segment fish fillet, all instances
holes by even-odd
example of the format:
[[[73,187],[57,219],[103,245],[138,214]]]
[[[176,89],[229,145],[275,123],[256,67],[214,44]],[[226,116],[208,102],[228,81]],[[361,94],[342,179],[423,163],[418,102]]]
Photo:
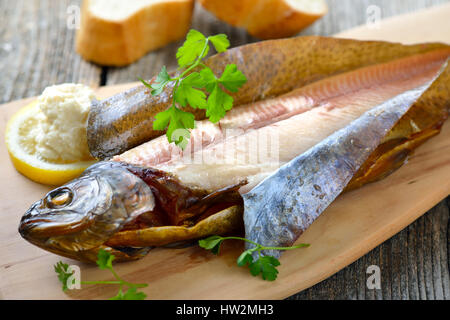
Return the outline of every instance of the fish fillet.
[[[319,80],[367,66],[383,63],[408,56],[449,48],[445,44],[433,43],[425,43],[407,46],[396,43],[373,41],[361,41],[313,36],[307,36],[278,40],[264,41],[233,48],[208,58],[204,62],[216,75],[221,74],[227,64],[234,64],[247,76],[247,81],[238,92],[231,94],[237,106],[281,95]],[[87,136],[90,152],[96,158],[105,160],[159,136],[164,133],[152,129],[156,114],[171,106],[173,85],[168,85],[160,96],[152,96],[149,89],[143,85],[140,85],[100,101],[93,102],[88,119]],[[188,108],[187,111],[194,113],[196,120],[205,120],[205,110]],[[155,76],[149,82],[156,81]],[[177,76],[176,71],[170,75]]]
[[[344,189],[357,171],[379,144],[386,135],[429,87],[435,78],[433,78],[422,86],[406,91],[382,103],[365,113],[347,126],[342,128],[283,166],[269,177],[243,196],[244,202],[244,220],[246,236],[253,243],[246,243],[246,249],[254,248],[254,241],[269,248],[292,245],[298,238]],[[281,251],[271,249],[260,253],[281,256]],[[254,252],[253,257],[258,258],[260,252]]]
[[[117,156],[113,160],[148,167],[153,167],[172,174],[187,186],[215,190],[247,180],[248,184],[240,188],[240,193],[246,193],[276,169],[358,118],[367,111],[387,100],[407,90],[418,87],[431,80],[449,55],[449,50],[445,49],[359,69],[322,80],[292,91],[279,97],[241,106],[231,110],[217,125],[206,121],[197,122],[197,128],[193,130],[188,148],[183,152],[173,144],[169,144],[165,136],[157,138]]]

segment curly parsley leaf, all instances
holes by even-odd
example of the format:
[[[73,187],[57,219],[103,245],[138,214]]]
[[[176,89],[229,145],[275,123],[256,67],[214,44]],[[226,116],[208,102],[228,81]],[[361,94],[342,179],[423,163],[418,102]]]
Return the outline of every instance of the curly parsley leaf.
[[[226,51],[230,45],[230,43],[226,35],[224,34],[217,34],[219,35],[210,36],[209,39],[212,43],[217,52],[221,53]]]
[[[169,109],[156,114],[153,126],[154,130],[167,130],[166,135],[169,142],[175,142],[180,148],[184,149],[188,143],[190,136],[189,130],[194,128],[194,116],[179,109],[183,107],[189,106],[195,109],[206,109],[206,117],[213,123],[220,121],[233,106],[233,98],[224,89],[235,93],[247,81],[245,75],[233,64],[226,66],[221,76],[218,79],[211,69],[200,62],[207,54],[210,48],[209,43],[213,45],[217,52],[224,52],[231,45],[225,33],[207,37],[192,28],[188,33],[182,46],[178,49],[176,56],[180,71],[179,77],[171,78],[163,66],[154,83],[150,84],[141,79],[144,85],[151,89],[152,95],[159,95],[169,83],[173,83],[172,105]],[[187,130],[188,132],[178,132],[178,129]]]
[[[223,237],[215,235],[199,241],[199,246],[205,249],[212,251],[214,254],[218,254],[221,243],[225,240],[239,240],[251,243],[254,247],[241,253],[237,260],[237,265],[241,267],[248,266],[250,273],[254,276],[261,274],[263,280],[270,281],[276,280],[278,273],[277,267],[281,264],[277,258],[268,255],[264,256],[261,251],[266,250],[291,250],[309,246],[309,244],[303,244],[287,247],[267,247],[242,237]],[[253,255],[256,251],[258,257],[255,261]]]
[[[184,107],[189,104],[191,107],[196,108],[205,109],[207,105],[206,100],[206,96],[204,92],[195,88],[202,88],[204,84],[203,79],[198,72],[194,72],[185,78],[180,84],[175,93],[174,99],[179,104]]]
[[[142,292],[137,292],[137,288],[135,287],[130,287],[125,293],[120,289],[117,295],[109,299],[110,300],[146,300],[144,299],[148,296],[144,293]]]
[[[171,80],[165,66],[164,65],[161,69],[161,70],[155,80],[152,84],[147,83],[146,81],[141,78],[139,78],[142,83],[150,89],[151,89],[151,94],[154,96],[161,94],[165,87],[170,81]]]
[[[240,87],[247,81],[242,72],[238,70],[236,65],[232,64],[226,66],[222,76],[218,79],[214,74],[210,68],[206,67],[200,71],[206,91],[210,94],[207,100],[207,110],[206,115],[211,122],[215,123],[221,120],[225,116],[226,112],[232,108],[234,99],[228,93],[223,90],[219,84],[223,85],[224,87],[232,92],[237,92]]]
[[[199,246],[207,250],[210,250],[213,254],[217,255],[219,252],[220,246],[223,240],[224,240],[222,237],[218,236],[212,236],[205,239],[199,240]]]
[[[123,289],[119,289],[119,290],[116,296],[110,298],[109,300],[125,300],[124,298],[124,294],[122,290]]]
[[[105,250],[100,249],[97,256],[97,264],[100,269],[109,269],[116,279],[117,280],[111,281],[81,281],[81,284],[87,284],[91,285],[95,284],[108,285],[119,285],[120,287],[118,292],[116,296],[109,299],[111,300],[143,300],[146,298],[146,294],[142,292],[137,292],[138,288],[142,288],[147,287],[147,284],[141,283],[137,284],[128,282],[119,277],[119,275],[113,270],[112,262],[115,258],[115,256]],[[54,265],[54,269],[58,276],[59,281],[63,284],[62,290],[64,291],[68,290],[67,283],[68,279],[73,274],[68,272],[70,266],[60,261]],[[128,290],[124,292],[122,290],[123,285],[124,286],[128,287]]]
[[[155,81],[156,83],[160,84],[168,82],[170,79],[170,77],[167,71],[166,66],[163,66]]]
[[[257,276],[261,273],[263,279],[269,281],[274,281],[277,277],[279,271],[275,268],[280,265],[279,260],[272,256],[261,256],[254,262],[249,265],[250,272],[253,276]]]
[[[195,120],[194,115],[188,112],[183,111],[174,106],[164,111],[157,114],[154,122],[152,127],[156,130],[163,130],[167,128],[166,135],[169,142],[175,142],[178,146],[182,146],[183,144],[187,144],[190,136],[188,129],[194,128],[195,124]]]
[[[104,249],[100,249],[98,253],[97,260],[96,262],[99,268],[103,270],[108,269],[112,269],[112,262],[115,258],[116,257]]]
[[[179,67],[182,68],[190,65],[194,63],[197,58],[202,58],[206,56],[209,50],[209,46],[205,45],[206,41],[206,37],[201,33],[195,29],[191,29],[188,33],[185,41],[181,47],[177,51],[176,56],[178,63]]]
[[[244,74],[239,70],[238,70],[236,65],[235,64],[231,64],[226,66],[219,80],[220,83],[227,89],[232,92],[237,92],[240,87],[244,84],[245,84],[247,80]]]
[[[184,150],[188,143],[189,143],[190,137],[190,131],[187,129],[181,128],[177,128],[179,129],[174,130],[171,135],[172,141],[174,141],[177,146]]]
[[[207,106],[206,115],[211,122],[216,123],[222,119],[225,115],[227,111],[231,109],[233,105],[233,98],[228,94],[220,88],[220,87],[217,83],[213,89],[207,100]]]
[[[68,264],[66,264],[61,261],[60,261],[54,265],[54,270],[58,275],[58,279],[62,284],[62,290],[65,291],[68,289],[67,284],[69,277],[73,274],[68,272]]]
[[[237,261],[237,265],[240,266],[244,266],[253,262],[252,252],[254,251],[250,250],[246,250],[238,257]]]
[[[127,290],[124,295],[124,299],[122,300],[144,300],[147,296],[145,293],[141,292],[137,292],[137,288],[136,287],[132,287]]]
[[[211,69],[207,67],[204,67],[200,72],[200,76],[202,77],[204,86],[206,91],[209,93],[211,93],[216,85],[217,85],[218,80]]]

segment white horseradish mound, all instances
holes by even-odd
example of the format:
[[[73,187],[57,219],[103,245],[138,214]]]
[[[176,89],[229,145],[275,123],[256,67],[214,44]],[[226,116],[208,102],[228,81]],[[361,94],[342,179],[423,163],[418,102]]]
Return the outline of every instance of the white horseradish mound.
[[[89,160],[93,158],[88,150],[86,131],[87,119],[91,104],[91,101],[95,98],[93,90],[89,87],[81,84],[74,84],[68,83],[66,84],[56,85],[47,87],[37,101],[38,109],[36,116],[23,124],[22,128],[27,131],[23,136],[22,142],[28,153],[36,155],[43,159],[53,162],[60,162],[64,163]]]

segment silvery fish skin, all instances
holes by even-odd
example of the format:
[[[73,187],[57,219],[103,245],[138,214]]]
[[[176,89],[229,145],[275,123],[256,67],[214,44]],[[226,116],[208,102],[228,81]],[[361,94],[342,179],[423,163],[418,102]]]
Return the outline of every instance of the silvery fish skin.
[[[90,260],[89,256],[83,258],[84,252],[88,255],[92,249],[97,250],[102,244],[127,223],[144,212],[152,210],[156,204],[152,192],[147,184],[135,175],[128,171],[121,163],[111,162],[100,162],[90,167],[78,178],[57,189],[52,190],[42,199],[34,203],[22,217],[19,228],[19,232],[25,239],[42,248],[61,255],[81,260]]]
[[[387,134],[431,84],[435,79],[420,87],[405,92],[389,100],[370,110],[347,126],[333,134],[283,166],[264,180],[249,192],[243,195],[244,203],[244,221],[246,238],[264,246],[273,247],[291,246],[312,223],[336,198],[344,189],[358,170]],[[279,257],[282,252],[273,250],[267,250],[262,253]],[[253,244],[247,244],[247,249],[254,248]]]

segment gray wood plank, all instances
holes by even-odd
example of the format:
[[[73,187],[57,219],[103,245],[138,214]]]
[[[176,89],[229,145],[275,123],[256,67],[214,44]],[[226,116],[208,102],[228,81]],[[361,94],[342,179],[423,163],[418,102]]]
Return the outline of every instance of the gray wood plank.
[[[67,28],[67,9],[69,5],[79,5],[80,0],[17,0],[13,1],[1,0],[0,5],[1,14],[0,45],[0,72],[2,76],[0,80],[0,103],[40,94],[45,87],[49,85],[67,82],[78,82],[93,86],[99,86],[101,68],[85,61],[74,51],[74,30]]]
[[[151,77],[165,64],[169,69],[176,67],[175,52],[181,41],[171,44],[164,48],[148,54],[136,63],[124,68],[102,68],[82,60],[74,51],[74,31],[67,28],[67,7],[74,4],[79,6],[80,0],[18,0],[14,1],[0,0],[1,25],[0,32],[0,103],[39,94],[49,84],[68,82],[79,82],[95,86],[99,84],[112,84],[136,81],[138,77]],[[450,299],[449,261],[450,249],[448,237],[450,196],[402,231],[350,265],[326,280],[289,298],[297,299]],[[328,0],[330,13],[300,34],[330,35],[366,22],[367,18],[366,10],[370,4],[380,7],[382,18],[415,10],[433,5],[449,2],[448,0]],[[247,35],[245,31],[226,25],[197,5],[192,26],[206,34],[226,33],[232,41],[232,47],[258,40]],[[378,265],[381,269],[381,290],[371,290],[366,287],[366,268],[371,265]]]
[[[288,299],[398,299],[448,300],[450,291],[449,286],[449,254],[448,237],[449,209],[450,197],[441,202],[412,224],[355,262],[324,281]],[[369,265],[378,265],[381,270],[381,290],[367,290],[366,281],[367,277],[366,270]]]

